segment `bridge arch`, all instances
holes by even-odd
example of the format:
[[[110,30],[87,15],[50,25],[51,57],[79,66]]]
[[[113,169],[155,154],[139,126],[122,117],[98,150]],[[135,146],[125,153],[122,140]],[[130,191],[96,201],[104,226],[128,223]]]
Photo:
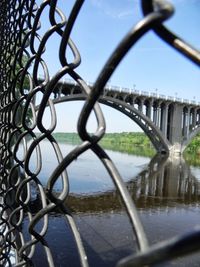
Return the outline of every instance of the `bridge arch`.
[[[171,144],[164,138],[163,134],[159,128],[151,121],[151,119],[146,116],[141,112],[130,104],[129,101],[125,102],[125,101],[121,99],[115,98],[112,96],[100,96],[99,101],[99,103],[109,106],[115,109],[124,114],[134,121],[136,124],[140,126],[140,127],[150,139],[157,152],[161,153],[165,153],[168,154],[170,150],[171,146]],[[72,95],[67,95],[57,98],[56,97],[53,101],[55,105],[56,104],[69,101],[74,101],[85,100],[86,96],[87,95],[81,94],[70,94]]]
[[[161,95],[154,93],[132,89],[118,87],[108,85],[110,86],[105,87],[98,101],[117,110],[129,117],[139,125],[150,139],[155,148],[159,152],[163,152],[173,154],[182,154],[187,145],[189,144],[194,136],[199,133],[200,121],[200,102],[190,101],[184,99]],[[85,100],[86,96],[83,92],[79,84],[71,80],[64,82],[59,82],[54,89],[54,103],[59,103],[67,101]],[[88,87],[92,88],[93,84],[88,83]]]

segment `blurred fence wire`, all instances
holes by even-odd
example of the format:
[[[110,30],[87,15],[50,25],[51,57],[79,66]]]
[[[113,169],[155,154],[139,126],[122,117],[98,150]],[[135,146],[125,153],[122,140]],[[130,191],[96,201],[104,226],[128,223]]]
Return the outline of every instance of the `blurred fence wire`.
[[[174,14],[172,5],[162,0],[142,0],[141,5],[144,16],[142,20],[128,32],[124,38],[120,40],[116,50],[112,53],[92,87],[88,85],[76,70],[81,63],[81,56],[75,44],[71,38],[71,32],[83,5],[84,0],[76,0],[68,17],[58,7],[57,0],[46,0],[42,1],[30,0],[0,0],[0,7],[0,162],[0,266],[34,266],[34,253],[38,244],[43,248],[48,266],[55,266],[53,255],[46,239],[50,213],[57,210],[65,217],[70,227],[75,242],[79,257],[81,266],[89,266],[85,249],[75,221],[69,207],[66,204],[70,190],[69,186],[68,167],[79,155],[91,150],[102,163],[113,182],[129,217],[138,247],[138,252],[120,260],[117,266],[146,266],[195,251],[200,248],[200,230],[198,229],[186,235],[175,237],[150,247],[136,208],[123,180],[113,162],[99,143],[105,132],[105,124],[104,115],[98,102],[98,98],[118,65],[127,53],[143,35],[152,30],[168,44],[195,64],[200,65],[200,56],[197,50],[166,28],[162,23]],[[59,145],[52,134],[57,124],[54,103],[51,96],[57,84],[66,75],[77,83],[85,95],[84,104],[77,123],[78,127],[78,134],[82,142],[69,153],[63,154],[60,149]],[[39,178],[45,159],[41,157],[41,149],[40,145],[43,140],[49,141],[57,159],[57,165],[44,187]],[[55,35],[60,37],[59,50],[54,56],[58,54],[61,67],[50,77],[48,64],[43,57],[50,38]],[[96,115],[97,127],[95,133],[88,133],[86,125],[92,111]],[[49,20],[49,27],[40,37],[40,30],[43,25],[42,19],[44,12],[48,12]],[[37,211],[32,211],[31,202],[36,191],[39,199],[39,207]],[[46,105],[50,111],[50,123],[48,127],[43,123]],[[54,193],[54,187],[58,179],[62,184],[62,190],[58,193]],[[28,229],[25,237],[22,228],[25,221]],[[34,154],[36,159],[32,169],[31,161]],[[72,52],[68,59],[67,50]],[[35,101],[40,94],[39,103]],[[42,73],[43,79],[39,78]]]

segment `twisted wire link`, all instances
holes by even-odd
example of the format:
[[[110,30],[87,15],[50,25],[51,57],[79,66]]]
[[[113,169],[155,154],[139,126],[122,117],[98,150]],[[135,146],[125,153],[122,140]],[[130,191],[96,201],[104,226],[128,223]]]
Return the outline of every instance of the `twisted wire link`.
[[[119,193],[128,214],[137,242],[139,252],[123,259],[119,262],[117,266],[143,266],[158,262],[199,249],[198,241],[200,234],[199,230],[183,236],[174,238],[150,247],[147,238],[135,206],[123,180],[114,164],[98,142],[104,137],[106,127],[104,116],[100,107],[98,100],[106,84],[122,59],[134,44],[148,32],[153,29],[157,35],[196,64],[200,64],[199,52],[163,26],[163,22],[173,14],[173,7],[165,1],[141,0],[144,18],[126,34],[105,64],[96,81],[91,89],[75,69],[81,64],[81,57],[77,48],[70,35],[84,1],[76,0],[68,17],[58,7],[57,0],[46,0],[42,1],[28,0],[14,0],[10,1],[2,0],[0,4],[0,132],[0,266],[34,266],[34,254],[38,245],[42,247],[49,266],[55,266],[54,258],[46,237],[49,223],[49,214],[57,209],[62,213],[70,227],[77,249],[81,266],[89,266],[84,246],[76,224],[69,207],[66,206],[70,190],[67,170],[77,157],[89,150],[102,162]],[[82,142],[67,154],[63,155],[57,142],[52,135],[57,124],[56,110],[51,96],[57,85],[66,75],[70,76],[79,86],[85,94],[85,101],[78,120],[78,133]],[[57,165],[44,186],[40,180],[40,174],[43,168],[41,145],[44,140],[50,144],[57,160]],[[51,38],[56,36],[60,41],[58,55],[61,66],[51,78],[45,56],[47,46]],[[96,117],[97,129],[93,134],[87,132],[86,125],[93,110]],[[34,212],[31,207],[31,202],[36,191],[38,197],[40,209]],[[45,112],[48,106],[50,113],[50,123],[47,127],[44,122]],[[48,13],[50,26],[44,26],[42,18],[45,13]],[[55,183],[61,181],[62,187],[59,193],[55,193]],[[28,237],[24,235],[22,227],[25,221],[28,228]],[[67,50],[70,50],[74,59],[68,58]],[[11,257],[14,252],[14,264]],[[36,134],[36,129],[41,134]],[[42,81],[39,74],[42,74]]]

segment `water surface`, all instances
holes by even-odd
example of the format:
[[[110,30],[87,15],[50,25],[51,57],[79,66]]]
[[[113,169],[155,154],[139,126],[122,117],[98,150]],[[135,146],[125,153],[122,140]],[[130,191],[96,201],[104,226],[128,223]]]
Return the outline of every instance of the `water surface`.
[[[200,200],[200,167],[190,165],[182,158],[167,158],[157,156],[153,158],[138,156],[119,152],[107,151],[117,167],[138,209],[138,211],[150,244],[190,231],[195,227],[199,226],[200,218],[199,208]],[[68,172],[70,188],[70,195],[65,204],[72,212],[81,235],[90,266],[100,267],[115,266],[118,260],[126,256],[136,252],[137,248],[135,238],[128,217],[113,183],[99,159],[91,152],[86,152],[68,167]],[[52,250],[56,266],[80,266],[76,246],[74,241],[68,224],[62,214],[56,212],[50,215],[49,227],[47,235],[47,241]],[[44,142],[41,147],[44,164],[39,176],[44,188],[51,173],[58,163],[49,144]],[[200,253],[195,254],[156,266],[200,266]],[[35,266],[47,265],[42,249],[38,247],[34,260]],[[66,154],[73,149],[73,145],[60,144],[63,154]],[[55,185],[54,189],[58,194],[62,187],[61,180]],[[37,212],[38,204],[37,195],[32,204]]]

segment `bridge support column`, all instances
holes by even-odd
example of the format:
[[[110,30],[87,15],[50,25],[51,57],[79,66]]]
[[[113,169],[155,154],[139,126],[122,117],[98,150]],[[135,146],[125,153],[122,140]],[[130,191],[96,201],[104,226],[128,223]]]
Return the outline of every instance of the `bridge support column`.
[[[200,121],[199,123],[200,117],[200,110],[197,109],[196,114],[196,125],[199,125]]]
[[[199,126],[200,122],[200,110],[198,110],[197,115],[198,113],[198,118],[197,123]]]
[[[167,138],[167,132],[168,116],[168,109],[169,105],[167,104],[162,108],[162,112],[161,116],[162,114],[161,121],[161,131],[162,131],[165,138]]]
[[[157,107],[154,106],[153,109],[153,121],[156,126],[157,124]]]
[[[159,104],[157,108],[157,114],[156,125],[160,130],[161,126],[161,108]]]
[[[142,98],[138,106],[138,110],[142,113],[143,113],[143,109],[144,101]]]
[[[146,116],[150,119],[151,119],[152,113],[152,105],[153,105],[152,101],[149,101],[148,105],[146,107]]]
[[[170,121],[170,137],[172,145],[170,152],[172,154],[181,154],[182,152],[182,117],[183,107],[180,105],[174,104],[173,106],[173,110],[172,115]]]
[[[197,119],[197,109],[194,109],[193,113],[192,122],[192,128],[194,129],[196,127]]]
[[[187,120],[186,133],[186,138],[188,138],[190,129],[190,108],[188,108],[188,113]]]
[[[183,111],[183,134],[184,138],[186,135],[186,131],[187,127],[186,129],[187,121],[187,113],[184,109]]]

